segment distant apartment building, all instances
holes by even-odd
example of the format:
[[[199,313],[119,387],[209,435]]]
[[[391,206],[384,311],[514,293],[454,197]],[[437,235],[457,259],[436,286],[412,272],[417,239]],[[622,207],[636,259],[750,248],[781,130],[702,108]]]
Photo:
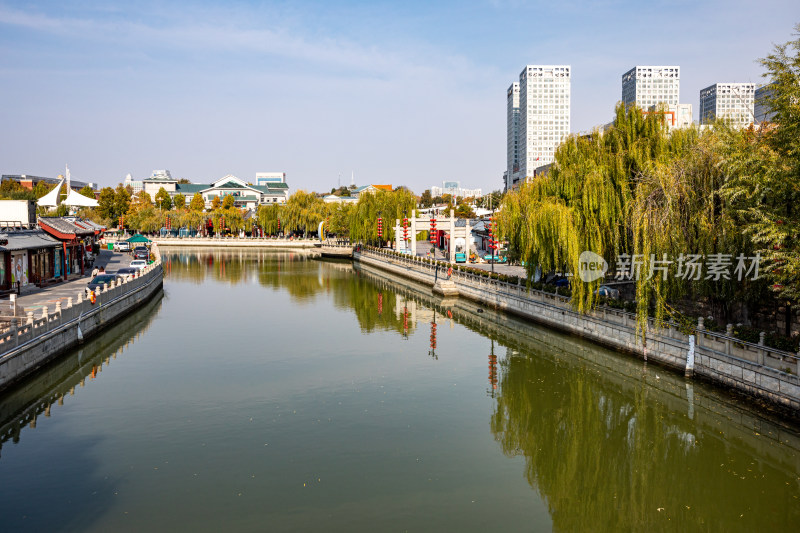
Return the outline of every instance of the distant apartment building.
[[[675,106],[679,105],[680,89],[680,66],[641,66],[637,65],[622,75],[622,101],[627,107],[635,105],[644,110],[648,110],[652,106],[660,104],[667,104],[667,106]]]
[[[508,177],[519,173],[519,154],[520,150],[519,141],[519,112],[520,114],[519,100],[520,84],[517,82],[513,82],[507,92],[507,168],[505,176],[506,188],[508,188]]]
[[[774,82],[769,84],[762,86],[755,90],[754,95],[754,117],[756,125],[766,122],[770,122],[774,121],[775,113],[767,100],[771,97],[774,86]]]
[[[755,94],[756,88],[754,83],[717,83],[700,90],[700,123],[704,125],[711,124],[717,119],[726,120],[732,127],[739,128],[746,127],[753,123]]]
[[[520,75],[518,84],[513,83],[507,92],[507,115],[508,125],[507,152],[506,189],[510,189],[535,176],[537,168],[551,164],[554,160],[554,154],[558,145],[566,139],[570,132],[571,65],[527,65]],[[515,85],[519,86],[518,113],[515,113],[516,93]]]
[[[460,182],[456,181],[442,181],[442,187],[432,186],[430,189],[432,197],[443,196],[441,195],[448,194],[452,196],[465,198],[472,197],[478,197],[482,195],[482,191],[480,188],[476,189],[468,189],[460,187]]]

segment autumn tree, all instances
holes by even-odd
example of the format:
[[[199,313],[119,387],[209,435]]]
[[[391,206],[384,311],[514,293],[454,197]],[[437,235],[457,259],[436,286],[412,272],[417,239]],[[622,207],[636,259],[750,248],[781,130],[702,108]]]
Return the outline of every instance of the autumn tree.
[[[195,211],[203,211],[205,208],[205,201],[200,193],[195,193],[191,201],[189,206],[190,210]]]

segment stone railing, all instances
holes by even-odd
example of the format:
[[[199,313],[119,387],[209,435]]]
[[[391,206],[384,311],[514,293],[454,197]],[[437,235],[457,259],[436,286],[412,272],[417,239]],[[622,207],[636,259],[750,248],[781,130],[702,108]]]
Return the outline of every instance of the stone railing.
[[[88,291],[84,289],[77,293],[75,298],[67,298],[65,306],[59,300],[53,309],[44,306],[38,316],[29,311],[26,316],[7,318],[5,330],[0,335],[0,364],[8,353],[35,341],[40,337],[86,318],[94,312],[106,307],[139,291],[155,282],[160,284],[162,276],[161,256],[157,245],[153,245],[152,250],[156,260],[145,267],[136,275],[108,285],[104,284],[102,289],[96,290],[95,303],[91,302]],[[3,377],[0,373],[0,383]]]

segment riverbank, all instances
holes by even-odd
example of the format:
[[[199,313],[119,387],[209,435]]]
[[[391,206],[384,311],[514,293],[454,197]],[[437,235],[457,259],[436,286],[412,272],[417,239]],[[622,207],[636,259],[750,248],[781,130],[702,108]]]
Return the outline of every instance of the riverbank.
[[[690,334],[682,333],[673,323],[659,328],[652,320],[648,323],[645,341],[637,330],[635,315],[618,310],[603,308],[584,314],[573,311],[568,298],[454,270],[451,279],[442,284],[447,277],[445,267],[436,267],[419,259],[397,255],[391,252],[364,249],[353,256],[357,261],[429,286],[436,292],[444,286],[449,294],[466,298],[497,310],[514,314],[561,331],[577,335],[686,374],[764,401],[781,410],[793,418],[800,418],[800,359],[797,355],[741,341],[727,336],[705,331],[701,324]]]
[[[315,248],[315,243],[319,243],[319,239],[282,239],[260,238],[194,238],[190,237],[184,238],[157,238],[152,239],[152,242],[164,247],[233,247],[256,248],[285,249]]]
[[[0,392],[29,375],[54,358],[122,318],[148,301],[161,290],[163,282],[163,270],[158,246],[154,246],[155,262],[147,266],[137,278],[107,287],[97,295],[95,304],[86,299],[85,288],[80,288],[74,301],[70,296],[65,306],[60,299],[52,310],[42,306],[40,316],[36,317],[33,311],[28,311],[26,316],[10,318],[7,328],[0,334]]]

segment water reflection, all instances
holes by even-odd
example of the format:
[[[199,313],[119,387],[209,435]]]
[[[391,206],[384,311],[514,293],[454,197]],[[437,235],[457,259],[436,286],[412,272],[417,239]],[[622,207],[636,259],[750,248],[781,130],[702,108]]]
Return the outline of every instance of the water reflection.
[[[486,393],[497,400],[489,426],[505,455],[525,458],[525,478],[548,504],[555,529],[567,531],[695,529],[732,530],[795,530],[800,524],[800,439],[797,426],[763,413],[750,410],[725,393],[689,382],[656,367],[649,368],[634,360],[574,338],[560,335],[478,307],[464,300],[444,301],[425,294],[426,289],[408,281],[365,269],[365,275],[385,291],[389,282],[403,298],[413,298],[416,302],[490,338],[488,386]]]
[[[288,292],[297,302],[310,302],[322,294],[329,295],[336,308],[352,310],[363,333],[388,331],[404,341],[416,333],[429,336],[426,356],[446,363],[439,329],[446,325],[470,330],[486,343],[473,346],[484,363],[480,387],[493,401],[487,425],[504,455],[524,459],[524,478],[546,503],[555,529],[568,531],[685,529],[744,530],[764,529],[795,530],[800,523],[800,438],[796,427],[745,406],[721,392],[577,339],[559,334],[480,308],[466,300],[434,298],[427,287],[350,264],[315,261],[307,254],[220,251],[212,254],[165,254],[171,278],[199,282],[209,276],[231,284],[253,279],[263,287]]]
[[[5,392],[0,398],[0,450],[9,439],[16,445],[19,441],[24,428],[36,429],[40,417],[49,418],[79,389],[101,377],[102,370],[110,365],[143,335],[145,334],[161,309],[162,293],[159,292],[148,302],[112,328],[101,333],[70,353],[56,360],[19,385]]]

